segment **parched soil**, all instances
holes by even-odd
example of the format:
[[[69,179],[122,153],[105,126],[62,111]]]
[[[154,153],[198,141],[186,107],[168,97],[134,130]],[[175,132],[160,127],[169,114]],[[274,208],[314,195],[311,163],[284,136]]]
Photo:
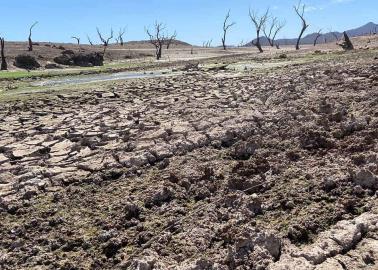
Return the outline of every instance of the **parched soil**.
[[[73,90],[0,104],[0,269],[7,269],[220,269],[378,269],[378,63],[376,50],[360,50],[330,58],[266,70],[242,72],[228,70],[188,71],[179,76],[116,82],[104,89]]]

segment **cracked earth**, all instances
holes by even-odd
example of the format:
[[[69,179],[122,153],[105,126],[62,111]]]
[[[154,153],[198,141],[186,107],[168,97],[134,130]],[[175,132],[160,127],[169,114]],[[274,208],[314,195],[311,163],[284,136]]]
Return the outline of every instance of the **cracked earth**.
[[[192,70],[176,76],[119,81],[106,88],[52,92],[48,95],[0,103],[0,269],[7,269],[236,269],[378,269],[378,68],[376,49],[371,52],[359,51],[334,58],[287,66],[256,72],[239,72],[228,70]]]

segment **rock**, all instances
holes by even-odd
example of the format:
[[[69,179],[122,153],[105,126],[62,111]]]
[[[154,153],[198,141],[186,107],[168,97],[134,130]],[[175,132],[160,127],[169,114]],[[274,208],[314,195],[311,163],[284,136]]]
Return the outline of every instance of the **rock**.
[[[327,192],[329,192],[337,187],[337,185],[335,181],[331,178],[330,177],[326,177],[323,182],[322,185],[323,189]]]
[[[253,213],[253,215],[257,215],[262,213],[262,203],[261,201],[256,194],[253,194],[249,197],[251,197],[251,200],[246,203],[246,205],[247,209]]]
[[[140,260],[138,259],[134,261],[133,264],[130,269],[141,270],[152,270],[152,266],[153,267],[150,263],[145,260]]]
[[[163,188],[157,191],[153,196],[146,199],[146,206],[150,207],[150,206],[154,205],[161,206],[163,203],[168,202],[172,200],[174,196],[174,192],[170,188],[166,187],[163,187]]]
[[[288,230],[288,237],[292,242],[297,243],[304,242],[308,240],[308,233],[307,229],[303,226],[299,224],[295,224],[295,225],[290,226]]]
[[[238,160],[244,160],[249,159],[252,154],[254,154],[255,150],[258,148],[257,144],[251,141],[245,142],[246,141],[241,141],[243,142],[236,143],[234,147],[233,146],[232,157]]]
[[[61,69],[62,67],[54,63],[49,63],[45,65],[45,69]]]
[[[321,132],[312,130],[306,130],[300,137],[300,144],[303,149],[310,150],[323,149],[327,149],[331,148],[335,145],[334,144],[331,140],[327,138],[325,132]]]
[[[371,171],[367,170],[361,170],[353,177],[353,182],[357,185],[359,185],[363,188],[373,189],[377,189],[378,187],[378,179]]]
[[[138,218],[141,211],[139,206],[137,204],[131,203],[126,203],[124,210],[125,212],[125,216],[126,220],[130,220],[132,218]]]
[[[14,65],[17,67],[29,70],[33,70],[39,68],[40,66],[40,65],[33,56],[27,55],[19,55],[15,57],[15,60]]]
[[[288,256],[282,256],[279,262],[269,265],[268,270],[314,270],[315,266],[313,265],[304,258],[298,257],[300,258],[295,258]]]
[[[199,270],[210,269],[214,269],[214,263],[213,263],[207,259],[203,258],[199,259],[198,259],[193,262],[194,261],[189,261],[185,262],[181,265],[180,269],[185,270]]]
[[[122,244],[120,240],[119,239],[111,238],[107,243],[103,245],[102,250],[106,257],[110,258],[115,256],[118,252],[118,251],[122,246]]]
[[[228,255],[231,261],[233,261],[237,264],[246,265],[254,265],[254,269],[264,269],[271,263],[279,258],[281,253],[281,240],[272,232],[260,231],[251,227],[244,227],[240,233],[235,236],[235,243],[234,247],[229,249],[229,253]]]
[[[28,200],[37,195],[38,191],[38,188],[35,186],[26,186],[25,189],[25,191],[22,197],[23,199]]]
[[[328,259],[323,263],[319,265],[316,266],[315,270],[331,270],[329,269],[336,270],[344,270],[343,266],[340,263],[337,259],[331,258],[329,259]]]

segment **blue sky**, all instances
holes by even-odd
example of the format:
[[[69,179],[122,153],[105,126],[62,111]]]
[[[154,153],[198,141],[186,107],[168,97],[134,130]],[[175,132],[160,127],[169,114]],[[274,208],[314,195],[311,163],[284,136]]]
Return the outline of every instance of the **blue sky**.
[[[0,34],[8,40],[26,40],[28,33],[28,27],[35,21],[39,21],[34,32],[34,40],[42,41],[63,42],[71,41],[70,37],[74,35],[79,36],[86,41],[87,33],[97,42],[96,31],[96,25],[106,33],[112,26],[116,32],[121,27],[127,27],[125,40],[137,40],[146,39],[144,28],[152,25],[155,20],[164,22],[169,30],[178,30],[178,39],[199,45],[205,40],[213,39],[213,46],[221,43],[221,28],[225,14],[231,8],[231,20],[237,24],[230,30],[227,44],[239,44],[242,40],[249,41],[255,37],[255,33],[248,16],[248,7],[262,12],[269,6],[272,14],[286,21],[286,26],[278,37],[295,37],[300,29],[300,20],[294,13],[293,6],[298,0],[151,0],[1,0]],[[310,27],[306,33],[314,32],[321,28],[325,30],[343,30],[357,27],[370,21],[378,23],[378,0],[301,0],[307,5],[306,16]]]

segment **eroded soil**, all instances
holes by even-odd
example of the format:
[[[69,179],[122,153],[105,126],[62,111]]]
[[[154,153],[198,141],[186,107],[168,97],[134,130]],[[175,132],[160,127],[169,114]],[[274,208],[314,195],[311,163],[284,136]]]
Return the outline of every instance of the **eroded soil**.
[[[0,269],[376,269],[378,262],[378,65],[376,49],[345,54],[329,59],[246,73],[229,70],[190,71],[178,76],[132,80],[113,83],[109,88],[57,92],[20,101],[3,102],[0,106]]]

